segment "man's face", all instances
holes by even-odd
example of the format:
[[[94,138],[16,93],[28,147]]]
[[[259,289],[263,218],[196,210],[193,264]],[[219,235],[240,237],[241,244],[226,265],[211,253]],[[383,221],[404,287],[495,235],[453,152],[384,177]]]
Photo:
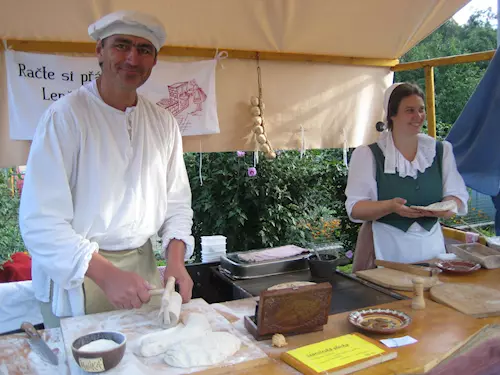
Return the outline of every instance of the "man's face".
[[[125,90],[135,90],[141,86],[149,77],[153,68],[156,63],[156,51],[154,46],[147,40],[143,38],[127,35],[113,35],[98,43],[96,50],[99,63],[102,63],[102,75],[111,81],[118,87]]]

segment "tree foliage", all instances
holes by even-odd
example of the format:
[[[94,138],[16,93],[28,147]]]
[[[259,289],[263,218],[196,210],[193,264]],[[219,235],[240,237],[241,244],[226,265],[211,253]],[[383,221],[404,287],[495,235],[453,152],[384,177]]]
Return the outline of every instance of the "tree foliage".
[[[15,252],[24,251],[24,246],[19,229],[18,220],[19,198],[17,194],[12,194],[12,191],[8,183],[12,172],[7,170],[4,171],[0,170],[0,254],[0,267]]]
[[[326,150],[320,151],[310,150],[301,157],[298,151],[280,152],[275,160],[266,160],[260,152],[260,161],[255,165],[257,173],[254,177],[249,175],[249,169],[254,167],[253,152],[239,156],[235,153],[212,153],[203,155],[201,181],[199,175],[199,154],[186,154],[185,158],[193,195],[194,225],[193,230],[198,249],[200,236],[220,234],[227,236],[227,247],[229,251],[238,251],[291,244],[306,246],[321,240],[342,241],[350,249],[356,236],[356,227],[349,223],[344,207],[347,170],[342,161],[340,150]]]
[[[459,25],[453,20],[448,21],[407,53],[401,58],[401,62],[419,61],[441,57],[487,51],[496,49],[497,37],[496,30],[492,27],[491,22],[496,16],[489,11],[480,11],[473,14],[465,25]],[[475,63],[459,64],[438,67],[434,68],[435,86],[436,118],[438,135],[442,138],[446,136],[451,126],[455,122],[485,73],[489,62],[484,61]],[[425,90],[425,81],[423,68],[416,70],[397,72],[395,76],[395,82],[407,81],[416,83]]]

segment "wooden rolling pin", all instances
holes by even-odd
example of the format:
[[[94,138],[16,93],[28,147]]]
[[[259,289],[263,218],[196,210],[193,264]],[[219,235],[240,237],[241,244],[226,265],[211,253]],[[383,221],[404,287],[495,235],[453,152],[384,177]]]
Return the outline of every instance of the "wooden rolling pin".
[[[162,295],[162,297],[164,293],[167,288],[169,294],[176,291],[175,286],[175,278],[171,277],[170,276],[167,280],[167,282],[165,288],[158,288],[150,290],[149,292],[151,296]]]
[[[432,277],[437,274],[437,271],[431,268],[427,267],[421,267],[403,263],[393,262],[381,260],[375,260],[375,265],[400,271],[409,273],[420,276],[428,277]]]
[[[155,289],[149,290],[149,292],[151,296],[162,295],[164,294],[165,289],[159,288],[157,289]]]

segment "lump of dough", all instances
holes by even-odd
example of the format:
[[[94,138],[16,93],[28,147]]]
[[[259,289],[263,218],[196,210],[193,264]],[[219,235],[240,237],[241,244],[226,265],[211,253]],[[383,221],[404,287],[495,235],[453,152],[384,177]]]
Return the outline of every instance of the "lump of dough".
[[[165,352],[164,361],[169,365],[173,367],[187,368],[214,365],[222,362],[227,358],[235,354],[241,348],[241,340],[237,337],[227,332],[208,332],[203,336],[196,339],[182,342],[178,345],[172,346]]]
[[[281,334],[274,334],[272,337],[272,346],[274,346],[280,348],[286,346],[288,343],[286,341],[285,337]]]
[[[211,327],[205,315],[198,313],[192,313],[187,315],[183,321],[184,324],[179,324],[172,328],[144,335],[140,338],[139,343],[138,354],[144,357],[149,357],[158,355],[163,353],[171,346],[185,340],[190,340],[205,335],[206,332],[211,331]]]

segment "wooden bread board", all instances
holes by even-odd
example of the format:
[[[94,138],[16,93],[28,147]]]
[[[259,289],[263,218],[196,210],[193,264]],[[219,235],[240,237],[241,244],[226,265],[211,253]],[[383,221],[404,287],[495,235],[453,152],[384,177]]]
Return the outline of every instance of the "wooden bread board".
[[[391,289],[407,291],[413,291],[413,278],[419,277],[423,280],[424,290],[428,290],[433,286],[440,282],[437,277],[424,277],[388,268],[377,268],[355,272],[356,276],[381,286]]]
[[[469,284],[447,283],[434,286],[430,289],[431,299],[437,302],[451,307],[465,314],[478,318],[480,318],[500,315],[500,290],[490,288],[478,285]]]
[[[500,268],[500,252],[494,249],[483,245],[478,243],[474,243],[472,244],[453,244],[449,246],[450,250],[459,257],[466,260],[481,264],[484,268],[489,269],[493,269]]]
[[[143,335],[161,330],[158,319],[158,309],[147,308],[132,310],[121,310],[97,314],[61,319],[61,326],[68,363],[70,370],[70,374],[74,375],[83,373],[72,356],[71,345],[75,339],[90,332],[105,330],[119,331],[127,336],[127,345],[125,354],[121,362],[115,368],[108,370],[106,374],[162,375],[178,375],[191,373],[217,375],[229,373],[269,363],[270,359],[251,339],[238,331],[221,315],[206,302],[202,299],[195,299],[186,304],[182,305],[181,318],[191,312],[198,312],[204,314],[210,322],[213,331],[226,331],[238,337],[242,343],[240,350],[221,364],[210,367],[203,367],[187,369],[170,367],[163,360],[163,355],[145,358],[135,354],[139,340]]]
[[[436,370],[436,374],[445,373],[451,373],[451,366],[458,359],[464,359],[466,364],[471,364],[475,369],[477,365],[473,359],[474,351],[483,347],[487,349],[492,346],[497,346],[500,341],[500,325],[496,324],[490,324],[485,326],[462,342],[461,342],[443,356],[428,364],[424,367],[424,371],[427,372],[435,368]],[[469,373],[463,367],[459,369],[465,373]],[[466,360],[468,356],[470,360]]]

